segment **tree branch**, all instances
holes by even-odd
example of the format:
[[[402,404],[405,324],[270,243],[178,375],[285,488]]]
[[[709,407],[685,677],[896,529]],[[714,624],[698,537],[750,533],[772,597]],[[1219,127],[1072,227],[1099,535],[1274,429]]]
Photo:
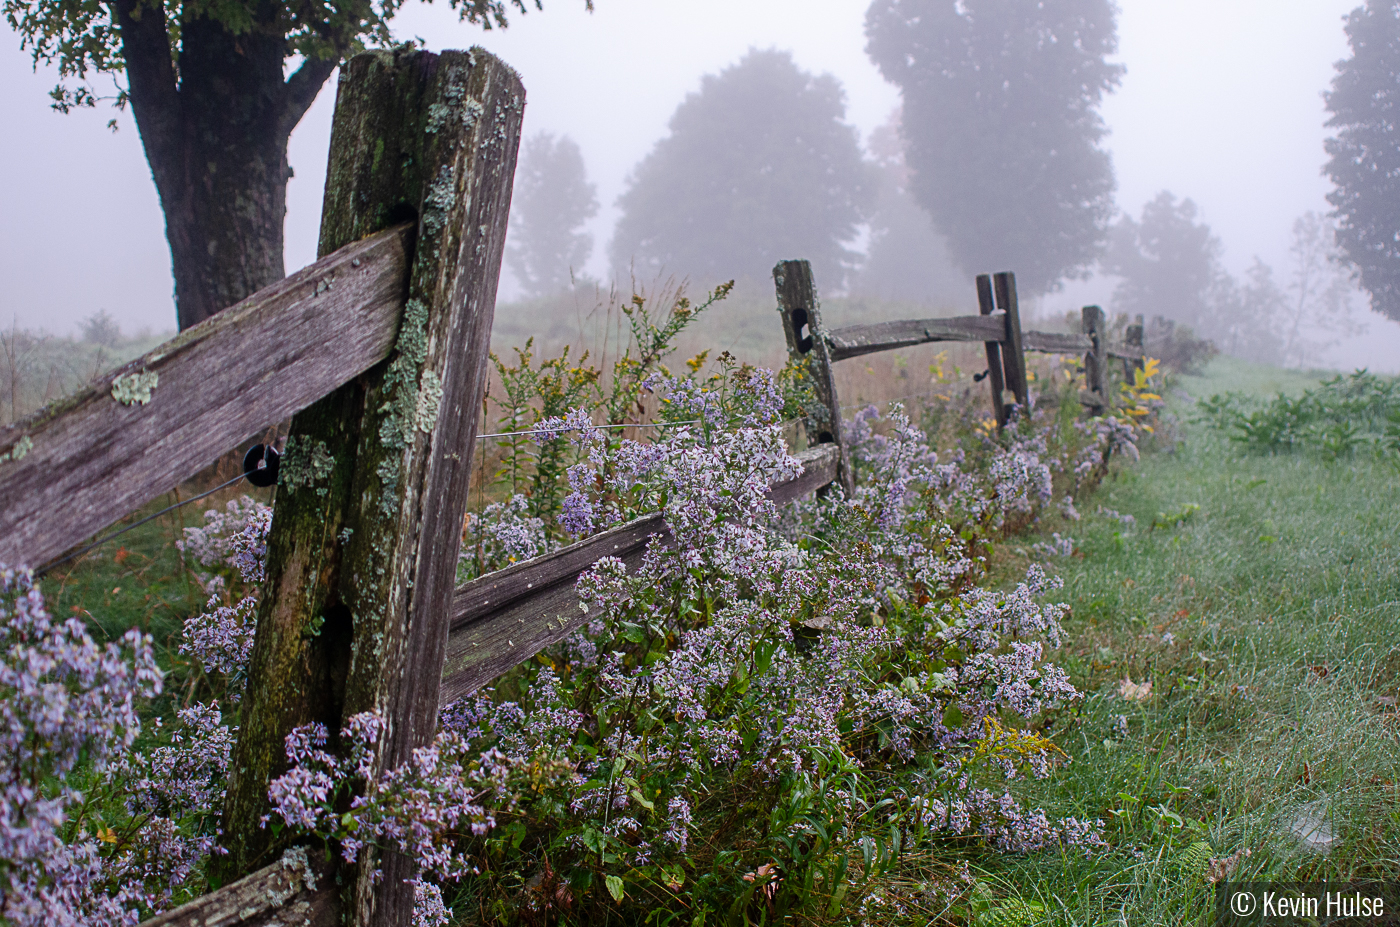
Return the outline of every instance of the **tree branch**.
[[[290,135],[314,100],[327,79],[339,64],[339,59],[322,59],[308,58],[284,83],[284,105],[278,128],[285,137]]]

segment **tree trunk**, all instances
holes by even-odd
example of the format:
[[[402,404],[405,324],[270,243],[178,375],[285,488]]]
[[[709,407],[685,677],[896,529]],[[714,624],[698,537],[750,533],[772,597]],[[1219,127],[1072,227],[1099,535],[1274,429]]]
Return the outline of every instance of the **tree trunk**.
[[[166,233],[171,252],[179,327],[182,331],[284,276],[283,246],[286,182],[290,175],[286,149],[290,133],[336,64],[334,60],[307,61],[289,80],[282,77],[286,44],[278,29],[261,23],[245,34],[233,35],[220,23],[203,17],[183,24],[176,67],[164,19],[137,0],[115,0],[112,11],[121,31],[133,112],[166,218]]]

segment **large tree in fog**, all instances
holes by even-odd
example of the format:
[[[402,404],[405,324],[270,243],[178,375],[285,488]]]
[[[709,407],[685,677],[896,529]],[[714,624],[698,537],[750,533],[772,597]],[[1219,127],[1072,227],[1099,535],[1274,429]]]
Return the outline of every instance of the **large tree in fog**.
[[[117,83],[112,101],[120,107],[130,104],[162,206],[171,253],[179,326],[184,329],[284,276],[283,243],[289,136],[339,62],[366,46],[391,44],[389,22],[404,0],[318,0],[309,4],[284,0],[164,0],[2,0],[5,15],[36,63],[56,65],[63,81],[52,93],[57,110],[95,105],[100,99],[92,81],[108,74]],[[525,11],[528,0],[448,0],[466,22],[504,28],[507,7]]]
[[[1097,109],[1104,95],[1119,85],[1124,68],[1105,59],[1116,51],[1116,6],[1108,0],[874,0],[866,15],[867,51],[884,76],[902,90],[903,129],[914,194],[949,240],[954,257],[967,274],[1013,269],[1023,290],[1040,293],[1054,288],[1063,277],[1082,275],[1100,255],[1113,209],[1114,176],[1108,153],[1098,146],[1107,131]]]
[[[1372,0],[1347,15],[1345,28],[1353,56],[1337,63],[1332,89],[1324,95],[1331,116],[1326,125],[1338,131],[1324,144],[1330,159],[1324,169],[1336,188],[1328,196],[1338,222],[1337,243],[1348,262],[1356,268],[1361,286],[1369,292],[1373,310],[1400,320],[1400,5],[1392,0]]]
[[[699,92],[688,95],[670,119],[669,132],[634,170],[618,203],[622,211],[610,249],[615,274],[648,277],[660,272],[690,275],[711,283],[730,278],[764,278],[779,259],[811,259],[820,286],[838,288],[858,256],[843,244],[854,238],[872,190],[867,168],[862,161],[856,131],[844,122],[844,92],[831,75],[812,76],[798,69],[788,52],[752,49],[742,60],[717,74],[704,76]]]
[[[526,142],[517,168],[512,203],[512,212],[505,255],[508,265],[529,296],[537,297],[567,289],[592,252],[593,238],[579,228],[598,213],[596,186],[588,181],[584,162],[577,144],[566,136],[557,138],[547,133],[539,133]]]
[[[897,109],[885,124],[874,129],[866,143],[878,178],[874,209],[870,217],[870,233],[866,259],[851,284],[852,295],[905,300],[943,306],[966,304],[973,293],[973,279],[953,265],[946,237],[935,228],[927,211],[915,201],[909,189],[910,172],[904,154],[904,143],[899,131],[900,113]]]

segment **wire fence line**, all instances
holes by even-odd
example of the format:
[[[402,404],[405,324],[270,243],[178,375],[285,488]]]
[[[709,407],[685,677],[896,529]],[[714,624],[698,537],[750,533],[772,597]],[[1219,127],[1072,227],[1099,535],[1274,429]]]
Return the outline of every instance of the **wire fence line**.
[[[105,535],[34,570],[33,575],[37,578],[44,576],[57,566],[80,557],[96,548],[165,514],[203,499],[246,478],[248,474],[245,472],[187,499],[176,502],[117,530]],[[560,429],[530,429],[518,431],[481,434],[476,437],[480,439],[539,434],[546,434],[555,437],[565,433],[583,430],[581,426]],[[676,422],[625,423],[590,426],[599,429],[629,428],[660,428],[680,426],[701,423],[703,418]],[[785,427],[800,420],[791,419],[779,424]]]
[[[55,567],[80,556],[164,514],[202,499],[234,484],[246,477],[245,472],[238,475],[223,483],[188,499],[177,502],[120,529],[104,536],[80,548],[50,562],[35,570],[34,574],[35,578],[44,576]]]
[[[540,434],[544,434],[554,437],[566,433],[583,430],[583,425],[564,428],[535,428],[517,431],[481,434],[476,436],[478,440],[490,438]],[[678,422],[626,423],[595,425],[588,426],[597,429],[609,429],[635,427],[640,428],[661,428],[700,423],[704,419],[695,419]]]

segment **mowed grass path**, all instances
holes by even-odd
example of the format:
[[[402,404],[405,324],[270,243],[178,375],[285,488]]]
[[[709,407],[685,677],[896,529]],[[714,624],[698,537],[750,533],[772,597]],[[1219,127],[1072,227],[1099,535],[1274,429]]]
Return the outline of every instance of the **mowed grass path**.
[[[1400,554],[1400,465],[1365,452],[1335,461],[1313,452],[1264,457],[1246,452],[1208,425],[1188,421],[1194,400],[1223,390],[1296,391],[1317,380],[1218,359],[1202,377],[1180,377],[1172,387],[1171,406],[1182,419],[1176,449],[1146,455],[1080,504],[1080,522],[1047,515],[1043,529],[1074,537],[1078,553],[1051,563],[1066,582],[1060,595],[1073,607],[1069,643],[1055,656],[1087,695],[1076,717],[1060,719],[1051,732],[1074,760],[1029,795],[1052,813],[1102,817],[1112,850],[1091,856],[1054,854],[981,860],[990,895],[1021,898],[1039,907],[1045,924],[1206,924],[1213,918],[1213,894],[1205,878],[1207,858],[1239,855],[1235,878],[1334,880],[1366,877],[1400,880]],[[1141,701],[1122,696],[1123,679],[1153,687]],[[1102,506],[1136,517],[1134,528],[1096,512]]]

